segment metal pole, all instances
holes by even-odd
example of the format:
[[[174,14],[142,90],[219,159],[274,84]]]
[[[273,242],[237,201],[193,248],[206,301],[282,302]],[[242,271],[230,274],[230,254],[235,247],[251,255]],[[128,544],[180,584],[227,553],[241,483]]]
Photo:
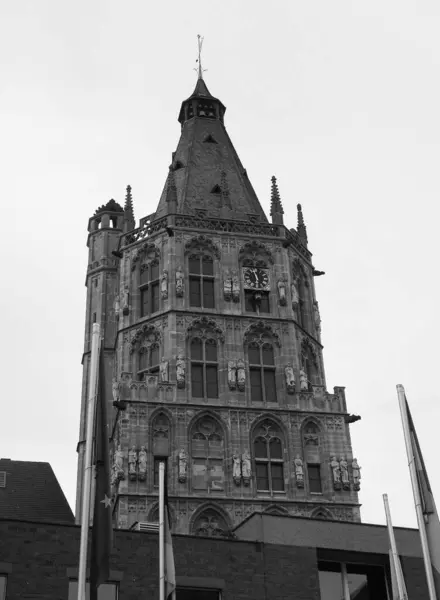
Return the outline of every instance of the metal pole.
[[[437,600],[428,543],[423,512],[422,509],[421,497],[418,483],[414,456],[411,441],[406,405],[406,401],[404,387],[400,384],[396,385],[403,428],[409,468],[416,512],[421,542],[423,556],[427,580],[429,595],[430,600]]]
[[[165,600],[165,570],[164,559],[165,555],[164,546],[164,482],[165,464],[161,461],[159,464],[159,600]]]
[[[351,595],[350,593],[348,581],[346,564],[345,563],[341,563],[341,576],[342,580],[343,596],[344,600],[351,600]]]
[[[397,550],[391,518],[387,494],[383,494],[383,499],[390,542],[392,555],[394,566],[394,571],[396,575],[397,586],[398,588],[399,600],[405,600],[407,597],[403,587],[403,583],[401,577],[401,572],[400,561]]]
[[[88,534],[90,522],[90,505],[92,473],[93,468],[92,461],[93,434],[96,397],[99,346],[100,340],[100,324],[94,323],[92,333],[89,384],[89,391],[87,413],[86,443],[85,448],[82,498],[81,529],[78,582],[78,600],[86,600],[86,578]]]

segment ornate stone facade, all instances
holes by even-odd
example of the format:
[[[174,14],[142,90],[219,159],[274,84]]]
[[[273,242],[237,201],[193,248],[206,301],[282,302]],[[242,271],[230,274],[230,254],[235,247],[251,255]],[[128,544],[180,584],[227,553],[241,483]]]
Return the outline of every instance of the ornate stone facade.
[[[268,221],[223,126],[225,107],[209,93],[203,80],[199,80],[193,95],[183,103],[179,118],[183,130],[156,213],[142,219],[135,230],[125,211],[115,203],[90,219],[88,290],[85,345],[84,382],[88,378],[91,323],[99,321],[103,329],[113,453],[113,493],[115,525],[129,528],[137,521],[157,520],[158,460],[166,459],[168,487],[174,529],[179,532],[228,537],[231,528],[254,511],[359,521],[360,469],[352,454],[344,387],[327,390],[322,356],[321,325],[314,285],[314,269],[302,215],[297,230],[285,228],[278,187],[271,203],[272,224]],[[87,388],[84,384],[79,448],[77,516],[79,520]]]

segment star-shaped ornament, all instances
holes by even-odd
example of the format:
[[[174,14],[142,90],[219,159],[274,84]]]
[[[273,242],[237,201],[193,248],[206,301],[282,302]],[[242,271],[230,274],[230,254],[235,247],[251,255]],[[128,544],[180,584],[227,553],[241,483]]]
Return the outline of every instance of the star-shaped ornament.
[[[107,508],[111,506],[111,498],[109,498],[105,493],[104,499],[100,502],[103,503],[104,503],[106,509]]]

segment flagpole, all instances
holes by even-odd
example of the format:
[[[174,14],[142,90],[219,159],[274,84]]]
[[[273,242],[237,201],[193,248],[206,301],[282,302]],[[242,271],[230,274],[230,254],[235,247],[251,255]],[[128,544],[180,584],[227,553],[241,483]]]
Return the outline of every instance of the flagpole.
[[[90,510],[92,471],[92,457],[93,437],[94,421],[96,401],[96,393],[100,336],[100,324],[94,323],[92,333],[89,384],[89,391],[87,411],[87,422],[85,452],[83,467],[83,497],[82,502],[81,525],[78,582],[78,600],[86,600],[86,582],[87,552],[88,536],[90,521]]]
[[[400,561],[397,550],[396,544],[389,506],[388,498],[387,494],[383,494],[383,499],[386,517],[387,526],[388,530],[394,569],[396,576],[397,587],[398,587],[399,600],[405,600],[407,597],[405,592],[403,588],[403,583],[400,576],[401,572]]]
[[[412,487],[421,543],[430,600],[437,600],[428,543],[423,512],[420,491],[417,476],[414,455],[410,435],[407,411],[405,392],[403,385],[399,384],[396,386],[397,391],[405,441]]]
[[[164,560],[165,556],[164,539],[164,481],[165,466],[164,462],[160,462],[159,465],[159,600],[165,600],[165,567]]]

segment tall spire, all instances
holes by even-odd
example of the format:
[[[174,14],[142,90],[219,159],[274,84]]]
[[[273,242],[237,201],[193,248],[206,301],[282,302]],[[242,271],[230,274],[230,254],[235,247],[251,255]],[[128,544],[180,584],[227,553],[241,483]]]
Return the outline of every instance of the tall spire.
[[[298,219],[297,224],[297,233],[304,241],[306,245],[308,240],[307,236],[307,232],[306,227],[304,221],[301,204],[297,204]]]
[[[283,225],[283,216],[284,212],[278,188],[276,177],[272,175],[271,182],[272,182],[271,189],[271,203],[270,214],[272,218],[272,223]]]
[[[130,231],[135,228],[135,221],[133,205],[131,187],[129,184],[126,188],[126,193],[124,209],[124,232]]]

